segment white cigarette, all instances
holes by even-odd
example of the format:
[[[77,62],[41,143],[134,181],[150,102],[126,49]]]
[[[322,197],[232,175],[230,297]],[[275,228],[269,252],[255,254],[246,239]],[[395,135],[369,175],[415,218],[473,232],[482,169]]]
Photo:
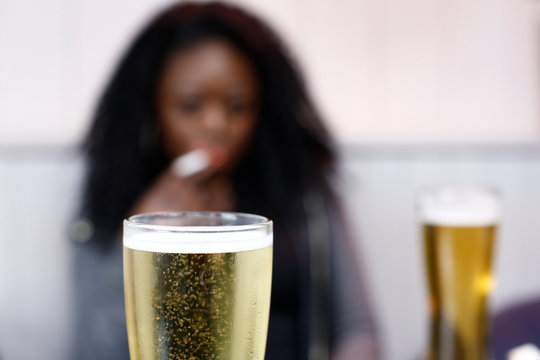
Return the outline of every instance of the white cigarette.
[[[197,149],[185,154],[178,157],[173,161],[172,167],[173,171],[178,177],[182,178],[189,177],[207,168],[210,164],[210,158],[207,152],[200,149]]]

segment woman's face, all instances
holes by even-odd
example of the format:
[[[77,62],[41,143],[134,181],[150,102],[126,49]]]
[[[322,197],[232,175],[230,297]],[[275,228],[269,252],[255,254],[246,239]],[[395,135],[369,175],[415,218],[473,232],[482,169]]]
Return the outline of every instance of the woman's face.
[[[223,170],[231,170],[243,154],[253,134],[258,116],[259,94],[259,86],[254,68],[245,56],[225,41],[217,39],[209,39],[173,53],[166,64],[158,85],[157,107],[164,149],[167,154],[172,158],[197,148],[211,149],[220,153],[224,159]]]

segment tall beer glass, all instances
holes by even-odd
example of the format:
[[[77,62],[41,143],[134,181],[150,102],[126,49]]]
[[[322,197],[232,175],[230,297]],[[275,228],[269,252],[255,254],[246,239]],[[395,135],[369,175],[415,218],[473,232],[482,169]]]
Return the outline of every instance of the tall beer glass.
[[[424,253],[429,287],[430,331],[430,345],[426,360],[487,360],[489,356],[487,298],[492,288],[493,282],[491,265],[497,225],[500,218],[500,203],[496,194],[489,189],[474,187],[442,187],[423,190],[419,197],[419,213],[423,231]]]
[[[177,359],[236,359],[264,360],[269,312],[272,264],[272,222],[262,216],[234,213],[152,213],[133,216],[124,222],[124,274],[127,322],[130,354],[132,360]]]

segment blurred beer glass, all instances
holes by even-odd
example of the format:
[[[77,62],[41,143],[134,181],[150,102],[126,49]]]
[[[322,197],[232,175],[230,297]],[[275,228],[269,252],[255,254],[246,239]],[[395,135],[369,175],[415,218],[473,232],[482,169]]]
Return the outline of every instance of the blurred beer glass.
[[[127,320],[130,355],[132,360],[169,359],[264,359],[269,312],[272,264],[272,222],[262,216],[234,213],[153,213],[133,216],[124,222],[124,274]]]
[[[487,360],[489,356],[487,298],[493,287],[492,260],[496,232],[501,213],[500,200],[496,193],[488,188],[478,187],[435,187],[422,190],[418,197],[419,216],[422,225],[424,253],[429,289],[430,331],[430,343],[426,360]]]

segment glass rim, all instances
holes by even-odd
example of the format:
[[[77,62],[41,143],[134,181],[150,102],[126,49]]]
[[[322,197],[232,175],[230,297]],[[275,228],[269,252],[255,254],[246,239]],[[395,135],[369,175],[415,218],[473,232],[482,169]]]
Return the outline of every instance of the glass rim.
[[[432,194],[450,190],[458,190],[471,192],[484,193],[499,199],[503,196],[502,195],[500,188],[496,186],[488,184],[462,183],[444,183],[440,184],[434,183],[436,184],[429,184],[418,187],[415,192],[416,198],[421,197],[426,194]]]
[[[241,212],[201,211],[162,211],[158,212],[153,212],[137,214],[130,216],[124,220],[124,226],[132,229],[145,230],[174,233],[210,233],[239,232],[250,231],[264,228],[272,226],[272,221],[264,216]],[[166,225],[152,224],[141,220],[146,218],[159,219],[165,219],[186,217],[201,218],[205,217],[214,218],[222,218],[227,216],[232,217],[239,217],[254,221],[252,223],[237,225],[232,224],[224,225]]]

